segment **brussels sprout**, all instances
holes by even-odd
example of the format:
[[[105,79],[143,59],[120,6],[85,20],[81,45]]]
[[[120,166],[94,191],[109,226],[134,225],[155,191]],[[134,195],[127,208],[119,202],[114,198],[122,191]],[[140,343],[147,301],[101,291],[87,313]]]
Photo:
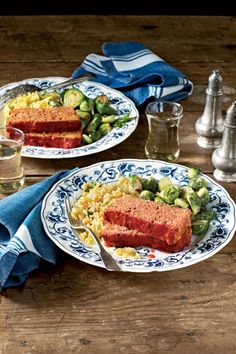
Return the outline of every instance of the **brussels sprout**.
[[[214,218],[215,214],[216,213],[212,210],[207,209],[205,210],[201,210],[198,214],[194,215],[191,215],[191,221],[202,220],[206,220],[210,221]]]
[[[89,99],[87,99],[83,100],[80,104],[79,107],[81,111],[92,112],[94,108],[94,101]]]
[[[161,191],[166,187],[170,185],[173,185],[172,180],[171,182],[170,178],[166,177],[163,177],[159,180],[158,185],[159,191]]]
[[[95,114],[92,119],[89,123],[85,131],[85,133],[89,134],[90,133],[93,131],[95,131],[101,123],[101,116],[99,114]]]
[[[101,135],[101,136],[105,136],[107,134],[112,130],[112,128],[109,123],[104,123],[100,125],[98,130]]]
[[[201,208],[201,200],[199,196],[194,192],[192,192],[187,195],[187,200],[190,205],[190,207],[194,215],[195,215],[200,212]]]
[[[164,200],[158,196],[156,196],[154,200],[156,203],[166,204]]]
[[[104,95],[100,95],[95,98],[95,103],[99,103],[108,104],[109,102],[108,96]]]
[[[120,128],[126,123],[131,121],[131,118],[129,118],[130,113],[127,114],[125,114],[122,118],[121,116],[118,120],[117,118],[112,125],[115,128]]]
[[[131,186],[133,189],[134,190],[141,191],[142,189],[142,180],[140,176],[136,175],[130,175],[129,177],[129,181]]]
[[[87,125],[90,120],[91,120],[91,116],[89,112],[79,111],[81,110],[75,110],[76,113],[80,119],[82,128],[84,129]]]
[[[102,123],[113,123],[114,122],[116,118],[115,115],[111,115],[109,116],[102,116]]]
[[[188,174],[189,179],[191,179],[195,177],[197,177],[197,175],[201,172],[201,168],[195,167],[193,167],[189,169]]]
[[[175,185],[172,184],[167,186],[161,191],[159,195],[165,202],[169,204],[173,204],[175,199],[179,197],[179,187]]]
[[[207,186],[207,183],[205,179],[201,177],[200,178],[196,177],[192,178],[189,182],[189,186],[196,191],[202,188]]]
[[[184,186],[180,188],[180,196],[185,199],[187,199],[187,196],[191,193],[195,191],[191,188],[192,187],[187,186]]]
[[[91,116],[89,112],[87,112],[79,110],[75,110],[75,112],[79,117],[79,118],[89,121],[91,118]]]
[[[189,207],[189,204],[187,200],[183,198],[176,198],[174,201],[174,205],[177,206],[181,207],[181,208],[185,209]]]
[[[204,187],[200,188],[197,192],[197,193],[201,200],[201,204],[202,206],[206,205],[209,201],[210,200],[210,196],[208,191],[206,187]]]
[[[116,110],[109,106],[109,100],[107,96],[105,95],[100,95],[95,98],[95,103],[96,109],[98,113],[106,115],[110,115],[117,114]]]
[[[196,221],[193,221],[191,225],[193,234],[198,235],[204,235],[207,231],[209,227],[209,221],[207,220],[200,220]]]
[[[91,138],[92,137],[87,136],[89,135],[83,134],[82,135],[82,142],[87,145],[87,144],[91,144],[93,142]]]
[[[101,135],[99,131],[92,130],[89,135],[89,136],[92,140],[94,142],[100,139],[101,137]]]
[[[84,99],[85,97],[83,93],[79,90],[77,89],[68,89],[63,92],[63,105],[69,107],[75,107],[79,106]]]
[[[139,196],[143,199],[148,200],[154,200],[156,196],[155,195],[154,193],[149,190],[143,190],[140,194]]]
[[[158,188],[158,184],[157,180],[153,177],[149,177],[149,178],[143,180],[142,185],[143,190],[148,190],[154,193],[156,192]]]

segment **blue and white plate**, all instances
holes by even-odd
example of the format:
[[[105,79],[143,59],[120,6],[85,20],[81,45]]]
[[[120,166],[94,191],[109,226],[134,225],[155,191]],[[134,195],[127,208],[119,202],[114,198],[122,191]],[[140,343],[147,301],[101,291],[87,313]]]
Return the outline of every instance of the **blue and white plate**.
[[[159,161],[129,159],[125,160],[108,161],[99,163],[74,171],[68,176],[54,185],[44,199],[42,207],[41,218],[46,232],[53,242],[67,253],[84,262],[104,268],[104,265],[96,248],[90,248],[81,243],[70,228],[65,211],[64,199],[66,195],[78,198],[81,194],[82,186],[85,182],[92,181],[98,181],[102,183],[107,183],[116,181],[119,175],[129,176],[131,174],[137,174],[145,178],[152,176],[157,179],[167,176],[175,183],[179,185],[184,185],[188,184],[188,180],[187,176],[188,168],[181,165]],[[143,247],[136,248],[141,257],[139,260],[117,258],[120,265],[124,271],[138,272],[164,271],[177,269],[189,266],[202,261],[212,256],[225,246],[232,238],[236,229],[236,207],[234,202],[224,188],[205,175],[203,175],[208,183],[208,189],[211,197],[207,207],[215,211],[215,218],[211,221],[207,234],[196,244],[196,236],[193,235],[191,244],[182,251],[177,253],[167,253]],[[114,248],[109,248],[113,252]],[[154,254],[155,258],[151,258]]]
[[[115,128],[109,133],[101,139],[91,144],[72,149],[48,148],[29,146],[24,146],[22,150],[22,156],[28,157],[48,159],[52,158],[55,159],[78,157],[84,156],[100,152],[111,148],[127,139],[135,130],[138,124],[139,114],[133,102],[121,93],[104,85],[90,81],[86,81],[81,83],[73,85],[75,88],[79,88],[85,95],[91,98],[94,98],[99,95],[104,94],[109,97],[112,107],[117,110],[118,114],[122,116],[130,112],[130,118],[134,118],[132,120],[120,128]],[[62,77],[47,77],[43,78],[34,78],[12,83],[4,86],[0,88],[0,96],[4,94],[9,89],[11,89],[20,84],[33,84],[42,88],[43,89],[48,89],[51,85],[62,82],[69,79]]]

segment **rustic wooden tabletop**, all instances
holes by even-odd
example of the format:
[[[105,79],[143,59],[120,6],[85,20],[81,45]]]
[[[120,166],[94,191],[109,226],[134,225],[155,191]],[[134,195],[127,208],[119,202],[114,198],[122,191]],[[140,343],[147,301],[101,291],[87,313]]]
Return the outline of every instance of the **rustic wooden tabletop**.
[[[5,290],[0,297],[0,353],[84,353],[88,354],[143,353],[153,354],[160,353],[235,353],[236,317],[236,242],[233,238],[228,245],[212,257],[192,266],[168,272],[136,273],[114,273],[83,263],[63,252],[56,267],[45,264],[31,274],[24,286]],[[224,79],[224,91],[223,106],[224,112],[235,98],[236,88],[236,17],[124,16],[60,16],[0,17],[0,86],[16,81],[33,77],[60,76],[69,77],[88,53],[101,53],[101,46],[104,41],[140,41],[168,62],[185,73],[195,86],[192,96],[182,102],[185,113],[181,125],[181,152],[178,163],[188,166],[200,166],[204,173],[212,177],[213,169],[211,158],[212,152],[198,147],[194,124],[203,111],[208,77],[213,69],[219,68]],[[147,130],[147,121],[141,110],[138,128],[126,141],[108,150],[94,155],[71,159],[51,160],[24,158],[23,162],[26,173],[26,187],[60,170],[86,166],[99,161],[127,158],[144,158],[144,143]],[[232,183],[221,183],[235,201],[236,195],[236,185]]]

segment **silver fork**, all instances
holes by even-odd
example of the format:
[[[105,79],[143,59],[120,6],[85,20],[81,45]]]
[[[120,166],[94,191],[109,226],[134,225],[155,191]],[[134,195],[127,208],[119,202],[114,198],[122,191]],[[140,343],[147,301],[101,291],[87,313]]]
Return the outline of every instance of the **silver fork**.
[[[65,198],[65,205],[66,211],[71,228],[75,231],[83,231],[81,230],[87,231],[90,233],[97,243],[99,247],[101,257],[107,270],[112,271],[122,271],[122,270],[112,256],[106,250],[100,240],[96,235],[90,228],[86,226],[80,221],[74,218],[71,212],[72,210],[72,204],[70,199],[67,195]]]

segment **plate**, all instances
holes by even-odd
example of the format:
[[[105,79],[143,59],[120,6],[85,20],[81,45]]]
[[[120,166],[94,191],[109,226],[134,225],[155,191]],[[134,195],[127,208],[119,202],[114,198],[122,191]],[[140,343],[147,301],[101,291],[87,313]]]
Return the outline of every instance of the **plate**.
[[[128,176],[131,174],[137,174],[145,178],[152,176],[157,179],[165,176],[171,178],[173,182],[179,185],[186,185],[188,182],[187,174],[188,168],[181,165],[160,161],[148,160],[127,159],[123,160],[109,161],[99,163],[74,171],[64,179],[55,184],[45,197],[42,204],[41,219],[44,227],[47,234],[55,244],[67,253],[84,262],[104,268],[104,265],[96,249],[88,247],[81,243],[71,230],[65,212],[65,208],[64,201],[65,195],[73,196],[76,198],[80,197],[82,185],[86,182],[91,181],[98,181],[102,183],[109,183],[117,180],[117,174]],[[177,269],[189,266],[202,261],[212,256],[225,246],[232,238],[236,229],[235,225],[236,215],[236,211],[235,204],[225,189],[206,175],[201,175],[207,180],[209,193],[211,198],[207,207],[215,211],[215,217],[211,222],[207,233],[202,240],[195,244],[197,236],[192,236],[193,246],[191,244],[182,251],[177,253],[167,253],[156,250],[154,252],[155,258],[148,258],[151,253],[153,257],[153,251],[145,247],[141,247],[137,248],[141,258],[137,260],[117,258],[119,264],[124,271],[137,272],[166,271]],[[109,248],[112,253],[114,248]]]
[[[89,155],[103,151],[113,147],[119,144],[128,138],[135,130],[138,124],[139,114],[133,102],[121,93],[104,85],[90,81],[85,81],[81,83],[73,85],[76,88],[80,89],[84,94],[90,98],[94,98],[99,95],[104,94],[109,97],[112,107],[117,110],[118,114],[122,116],[130,112],[130,118],[135,118],[125,124],[120,128],[113,128],[111,132],[98,141],[88,145],[72,149],[48,148],[29,146],[23,146],[22,152],[22,156],[27,157],[50,159],[56,159],[78,157]],[[51,85],[62,82],[69,79],[62,77],[46,77],[44,78],[33,78],[9,84],[0,88],[0,96],[6,92],[9,89],[21,84],[33,84],[44,89],[50,88]]]

